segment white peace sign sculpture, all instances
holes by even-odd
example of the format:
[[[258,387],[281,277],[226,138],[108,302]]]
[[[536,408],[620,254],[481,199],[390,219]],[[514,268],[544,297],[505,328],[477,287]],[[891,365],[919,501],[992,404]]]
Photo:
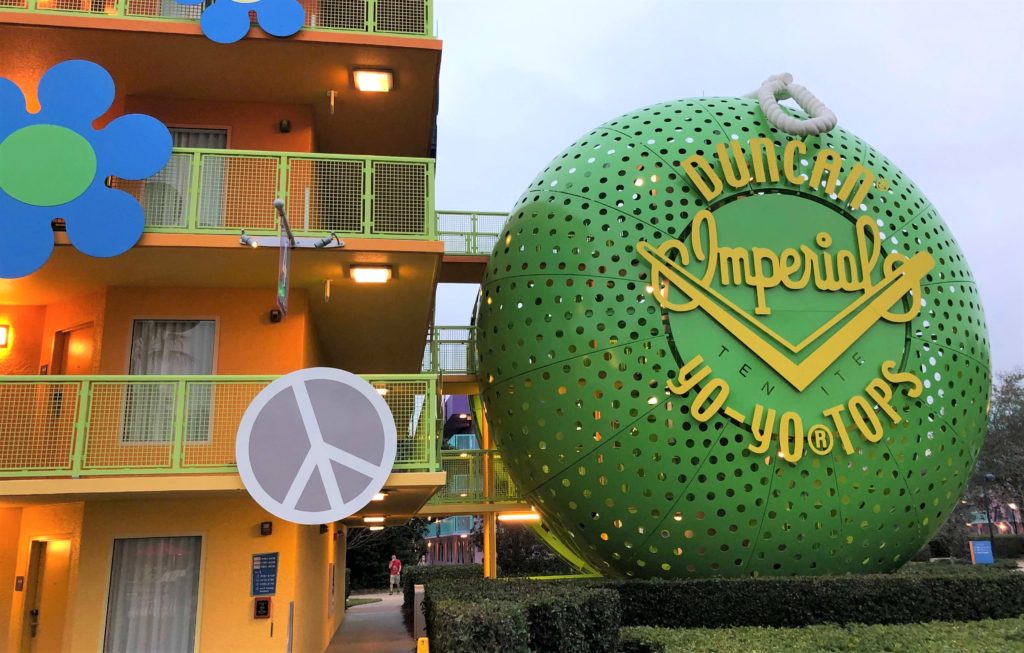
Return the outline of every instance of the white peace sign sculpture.
[[[272,382],[253,399],[242,418],[236,437],[236,457],[239,474],[248,492],[259,505],[281,519],[300,524],[323,524],[344,519],[366,506],[384,485],[392,469],[396,455],[397,433],[393,416],[386,402],[370,384],[356,375],[334,368],[309,368],[286,375]]]

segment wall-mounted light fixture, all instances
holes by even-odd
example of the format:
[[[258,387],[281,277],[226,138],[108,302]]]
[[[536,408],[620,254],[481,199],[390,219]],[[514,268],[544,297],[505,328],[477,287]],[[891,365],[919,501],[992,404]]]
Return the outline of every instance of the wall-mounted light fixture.
[[[350,267],[350,277],[357,283],[386,283],[392,278],[392,271],[390,266],[370,266],[354,265]]]
[[[10,325],[6,324],[0,324],[0,349],[5,349],[9,346],[10,340]]]
[[[314,243],[314,247],[318,249],[326,247],[336,242],[340,245],[344,244],[340,242],[335,233],[331,232],[328,236],[323,237]]]
[[[245,232],[245,230],[240,230],[240,237],[239,241],[240,245],[255,248],[259,247],[259,243]]]
[[[353,69],[353,82],[356,89],[362,92],[385,93],[389,92],[393,89],[394,81],[394,74],[391,70]]]
[[[268,521],[260,522],[260,536],[267,536],[271,535],[273,531],[272,522]]]

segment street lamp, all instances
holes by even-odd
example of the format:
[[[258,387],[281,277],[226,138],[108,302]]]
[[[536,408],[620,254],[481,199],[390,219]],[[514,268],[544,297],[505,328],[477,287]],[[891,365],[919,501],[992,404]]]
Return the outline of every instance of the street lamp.
[[[993,474],[989,473],[984,475],[983,493],[985,501],[985,508],[988,525],[990,543],[992,546],[994,552],[994,534],[991,511],[990,509],[991,503],[989,492],[989,486],[996,478]]]

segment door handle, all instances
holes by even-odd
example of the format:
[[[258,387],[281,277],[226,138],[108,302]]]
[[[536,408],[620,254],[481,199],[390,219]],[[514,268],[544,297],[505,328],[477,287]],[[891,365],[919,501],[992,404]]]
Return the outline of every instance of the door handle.
[[[29,625],[30,629],[30,636],[34,638],[36,636],[39,623],[38,619],[39,613],[39,609],[32,609],[29,613],[30,617],[30,621]]]

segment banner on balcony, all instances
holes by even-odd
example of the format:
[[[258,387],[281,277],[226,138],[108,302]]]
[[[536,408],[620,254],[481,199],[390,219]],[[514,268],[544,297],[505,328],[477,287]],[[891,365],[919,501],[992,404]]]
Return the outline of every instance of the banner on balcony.
[[[241,420],[236,439],[236,456],[239,473],[248,492],[261,507],[279,518],[298,524],[323,524],[341,520],[363,509],[383,487],[395,463],[397,440],[396,425],[388,404],[376,389],[358,376],[334,368],[309,368],[286,375],[272,382],[253,399]]]
[[[786,75],[772,77],[751,97],[690,98],[638,109],[587,132],[543,170],[523,195],[494,250],[483,284],[477,325],[482,393],[496,441],[513,479],[560,537],[596,567],[621,576],[736,576],[890,571],[910,558],[947,518],[972,472],[985,432],[990,370],[983,311],[966,259],[935,207],[898,167],[857,136],[837,127],[835,115]],[[777,100],[792,95],[806,112],[780,107]]]
[[[138,241],[144,229],[143,211],[135,196],[107,186],[107,179],[140,180],[159,172],[171,158],[172,140],[167,128],[155,118],[138,113],[118,117],[99,130],[91,124],[110,108],[116,95],[114,81],[103,67],[85,60],[69,60],[53,66],[40,79],[37,91],[40,111],[29,114],[22,90],[9,79],[0,78],[0,229],[0,278],[17,278],[31,274],[44,264],[54,249],[53,222],[61,219],[70,241],[79,251],[95,257],[110,257],[124,253]]]

